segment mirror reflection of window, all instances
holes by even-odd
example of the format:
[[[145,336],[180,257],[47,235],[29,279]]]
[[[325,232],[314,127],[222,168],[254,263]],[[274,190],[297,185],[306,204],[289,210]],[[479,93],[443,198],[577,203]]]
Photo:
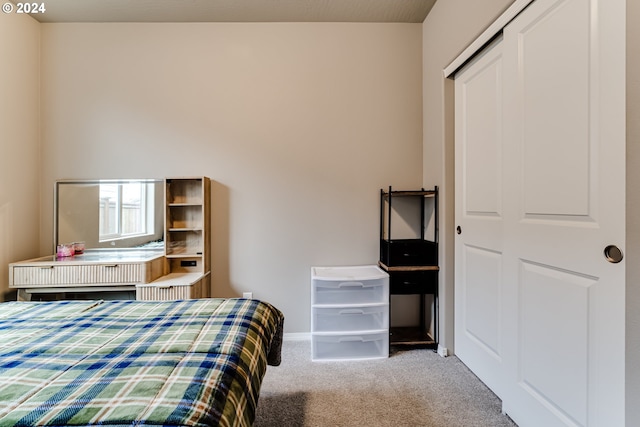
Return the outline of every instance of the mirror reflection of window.
[[[153,195],[151,191],[147,197],[146,185],[142,183],[101,183],[99,199],[100,207],[100,242],[140,235],[149,234],[148,225],[152,230],[151,218],[147,219],[147,203],[153,203]]]
[[[100,215],[100,241],[117,237],[117,229],[118,229],[116,213],[116,209],[118,202],[118,184],[100,184],[100,190],[99,195],[100,203],[100,207],[99,211]]]
[[[65,180],[56,182],[54,196],[55,201],[54,230],[54,252],[58,244],[67,244],[73,242],[85,242],[87,251],[105,248],[114,249],[137,248],[160,250],[164,248],[164,180],[154,179],[110,179],[108,180]]]

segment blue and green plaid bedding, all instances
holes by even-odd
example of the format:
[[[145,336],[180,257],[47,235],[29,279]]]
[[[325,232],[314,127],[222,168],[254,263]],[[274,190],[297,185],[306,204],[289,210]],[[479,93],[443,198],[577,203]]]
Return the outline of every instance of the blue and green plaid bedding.
[[[253,423],[261,383],[268,364],[279,364],[283,314],[268,303],[244,299],[202,299],[169,302],[113,301],[12,302],[0,304],[0,426],[249,426]]]

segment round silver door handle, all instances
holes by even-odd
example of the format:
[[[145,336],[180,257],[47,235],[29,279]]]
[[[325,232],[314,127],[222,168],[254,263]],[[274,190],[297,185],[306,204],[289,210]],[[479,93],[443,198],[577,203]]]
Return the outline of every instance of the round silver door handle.
[[[621,262],[624,257],[623,253],[622,252],[617,246],[613,245],[608,245],[604,250],[604,255],[607,261],[611,263],[617,263]]]

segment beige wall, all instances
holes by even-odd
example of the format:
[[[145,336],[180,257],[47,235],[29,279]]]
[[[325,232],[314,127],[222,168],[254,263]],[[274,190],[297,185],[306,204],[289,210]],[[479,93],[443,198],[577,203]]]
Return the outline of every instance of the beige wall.
[[[8,288],[8,263],[38,255],[36,243],[39,237],[39,169],[38,165],[39,153],[39,43],[40,29],[38,23],[27,15],[8,14],[0,13],[0,178],[0,302]]]
[[[626,72],[627,94],[627,162],[626,171],[627,175],[626,250],[626,311],[627,315],[626,332],[627,339],[626,358],[626,373],[627,377],[626,386],[626,419],[628,427],[640,425],[640,358],[640,289],[640,195],[637,184],[640,180],[640,171],[637,166],[640,162],[640,46],[638,42],[640,38],[640,2],[627,0],[627,68]]]
[[[444,79],[443,70],[487,27],[511,4],[513,0],[449,0],[437,2],[423,23],[423,129],[423,183],[427,188],[437,184],[441,190],[440,217],[441,221],[440,228],[440,344],[450,351],[454,350],[453,274],[454,190],[453,123],[453,81]]]
[[[376,264],[378,257],[379,189],[391,185],[412,188],[421,185],[422,161],[421,24],[285,24],[42,24],[42,199],[43,207],[41,252],[51,251],[51,191],[54,180],[66,178],[148,178],[205,174],[212,179],[213,296],[231,297],[248,290],[280,307],[287,318],[285,332],[309,332],[311,265],[341,265]]]

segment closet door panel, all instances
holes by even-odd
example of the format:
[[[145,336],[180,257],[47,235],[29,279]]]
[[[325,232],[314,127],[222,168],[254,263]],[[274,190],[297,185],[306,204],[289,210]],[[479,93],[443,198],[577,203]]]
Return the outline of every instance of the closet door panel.
[[[521,426],[572,426],[624,425],[624,351],[604,351],[604,348],[624,348],[624,262],[612,265],[603,254],[606,245],[615,244],[624,250],[624,133],[618,117],[624,117],[624,80],[615,79],[615,70],[624,69],[624,0],[536,0],[504,29],[504,94],[505,181],[504,231],[504,282],[510,284],[505,293],[505,357],[510,387],[503,399],[504,410]],[[604,60],[604,51],[617,53]]]
[[[456,240],[455,329],[455,354],[499,396],[504,392],[503,362],[502,312],[503,308],[502,283],[503,160],[502,117],[502,43],[498,40],[456,75],[456,117],[456,224],[459,228],[459,234]]]
[[[570,419],[580,425],[587,425],[587,378],[585,374],[588,370],[589,307],[591,287],[597,283],[597,279],[572,272],[533,263],[521,261],[519,266],[520,284],[520,293],[519,334],[522,338],[519,343],[519,368],[518,381],[523,389],[538,402],[556,411],[571,424]]]
[[[591,94],[589,69],[591,40],[588,2],[583,0],[558,1],[521,29],[516,36],[520,55],[516,92],[521,94],[522,122],[522,142],[524,215],[553,215],[554,219],[590,215],[589,202],[593,195],[590,161],[593,157],[591,151],[597,146],[590,137],[590,98]]]
[[[502,169],[501,140],[502,107],[501,88],[501,58],[497,56],[484,61],[475,69],[468,71],[471,73],[461,86],[463,102],[465,107],[462,117],[461,129],[465,132],[462,141],[462,167],[461,174],[464,180],[463,191],[463,204],[464,214],[469,217],[488,217],[499,218],[501,214],[502,189],[501,184]]]
[[[465,313],[464,334],[487,354],[494,357],[496,361],[500,361],[501,357],[501,289],[502,284],[501,280],[502,260],[501,253],[484,248],[480,248],[469,245],[465,245],[463,249],[464,280],[466,293],[464,299],[466,304],[462,308]]]

